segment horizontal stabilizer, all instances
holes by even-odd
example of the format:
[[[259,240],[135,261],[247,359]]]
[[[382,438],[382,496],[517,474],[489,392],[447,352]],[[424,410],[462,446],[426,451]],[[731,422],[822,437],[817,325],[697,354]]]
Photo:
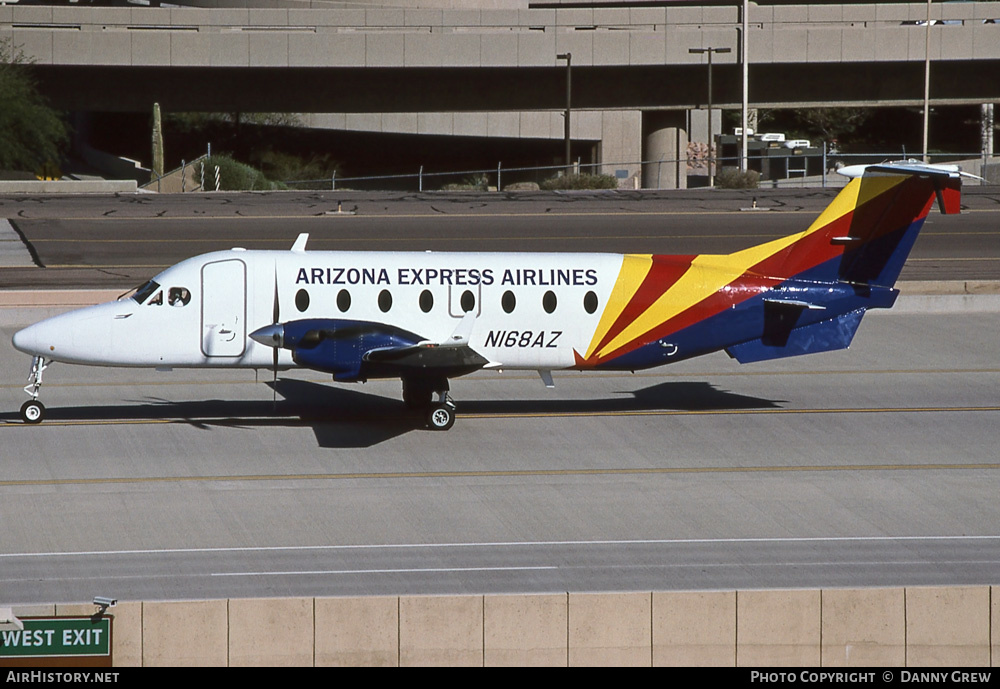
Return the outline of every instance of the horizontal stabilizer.
[[[741,363],[747,363],[848,348],[866,310],[862,308],[835,318],[796,328],[790,330],[783,344],[776,344],[773,339],[759,338],[725,348],[727,353]]]
[[[921,177],[932,180],[939,209],[942,214],[958,214],[960,210],[960,190],[962,177],[983,179],[978,176],[963,172],[955,165],[930,164],[912,160],[869,165],[858,165],[841,168],[838,173],[847,177],[910,176]]]

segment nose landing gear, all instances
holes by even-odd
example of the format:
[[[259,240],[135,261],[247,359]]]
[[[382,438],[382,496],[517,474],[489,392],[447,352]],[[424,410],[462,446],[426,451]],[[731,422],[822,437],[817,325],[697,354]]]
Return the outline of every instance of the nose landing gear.
[[[44,370],[48,367],[51,361],[35,356],[33,360],[28,378],[29,384],[23,389],[32,399],[22,405],[20,412],[23,421],[28,424],[38,424],[43,420],[45,413],[45,407],[38,399]]]

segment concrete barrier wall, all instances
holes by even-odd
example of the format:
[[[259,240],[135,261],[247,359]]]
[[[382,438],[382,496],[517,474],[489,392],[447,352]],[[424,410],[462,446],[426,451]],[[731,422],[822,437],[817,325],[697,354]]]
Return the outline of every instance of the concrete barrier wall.
[[[0,181],[0,193],[4,194],[77,193],[92,193],[99,194],[122,193],[136,193],[138,183],[134,180],[55,180],[51,181],[31,180],[14,180],[12,181]]]
[[[817,667],[988,666],[1000,663],[1000,586],[862,589],[607,593],[327,598],[241,599],[190,602],[124,602],[110,610],[114,615],[114,665],[119,666],[641,666],[796,666]],[[18,616],[94,614],[92,605],[15,607]]]

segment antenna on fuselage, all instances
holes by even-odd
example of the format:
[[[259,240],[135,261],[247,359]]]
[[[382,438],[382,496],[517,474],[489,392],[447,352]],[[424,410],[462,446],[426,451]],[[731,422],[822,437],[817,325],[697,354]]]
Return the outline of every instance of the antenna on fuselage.
[[[298,236],[290,250],[296,253],[305,253],[306,245],[309,237],[309,233],[302,233],[298,235]]]

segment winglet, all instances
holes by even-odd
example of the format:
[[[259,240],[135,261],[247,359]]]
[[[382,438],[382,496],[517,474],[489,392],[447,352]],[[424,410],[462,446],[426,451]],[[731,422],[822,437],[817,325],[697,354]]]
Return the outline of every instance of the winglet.
[[[441,346],[451,346],[456,347],[468,345],[471,337],[472,330],[476,320],[476,316],[475,311],[467,311],[453,333],[445,342],[441,343]]]
[[[299,234],[292,247],[291,246],[291,251],[297,253],[305,253],[306,246],[309,236],[308,232]]]

